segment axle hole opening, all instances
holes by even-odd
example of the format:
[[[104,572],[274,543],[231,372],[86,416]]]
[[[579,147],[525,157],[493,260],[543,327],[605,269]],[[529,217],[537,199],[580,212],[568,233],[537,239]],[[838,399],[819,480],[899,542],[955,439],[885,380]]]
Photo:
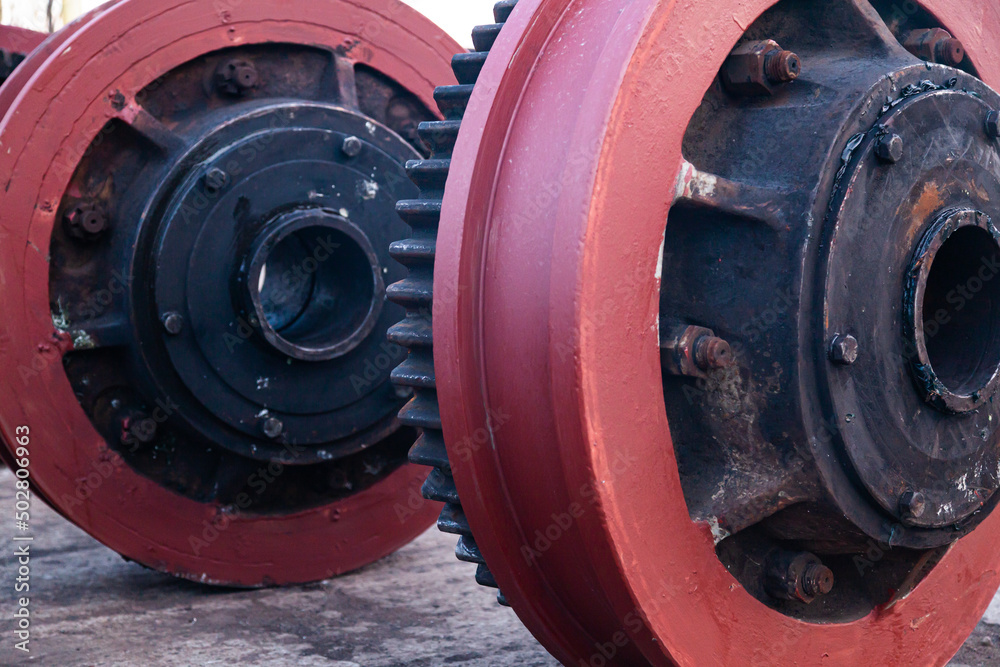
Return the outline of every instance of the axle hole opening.
[[[957,395],[966,396],[983,389],[990,381],[1000,366],[1000,280],[996,268],[1000,259],[1000,249],[991,234],[981,227],[967,226],[957,230],[944,242],[934,258],[928,276],[922,305],[923,321],[923,335],[930,365],[937,376],[949,391]]]
[[[286,354],[303,360],[325,360],[340,356],[358,345],[370,332],[380,312],[383,292],[378,261],[362,233],[345,224],[334,226],[323,224],[297,226],[287,234],[276,230],[258,249],[253,265],[256,269],[248,277],[252,303],[259,319],[262,331],[267,341]]]

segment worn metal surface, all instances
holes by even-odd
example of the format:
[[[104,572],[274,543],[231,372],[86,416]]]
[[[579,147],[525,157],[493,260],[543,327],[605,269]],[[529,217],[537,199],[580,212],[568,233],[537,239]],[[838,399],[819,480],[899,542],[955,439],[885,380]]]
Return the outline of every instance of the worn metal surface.
[[[851,469],[842,445],[817,441],[824,419],[853,423],[826,399],[827,366],[845,374],[864,364],[867,340],[848,330],[825,331],[822,297],[802,303],[796,280],[823,294],[822,244],[830,201],[869,139],[880,169],[906,164],[908,140],[887,142],[872,126],[885,113],[904,115],[912,98],[957,86],[993,105],[995,94],[973,77],[918,62],[896,39],[912,22],[939,17],[968,50],[961,66],[995,87],[1000,68],[990,42],[1000,31],[1000,14],[990,8],[970,19],[967,2],[928,2],[913,16],[881,18],[867,2],[784,2],[800,15],[754,24],[774,2],[733,3],[706,13],[691,5],[522,0],[505,25],[477,30],[477,48],[492,48],[489,59],[470,68],[477,88],[442,90],[438,98],[462,120],[462,131],[443,150],[443,160],[412,170],[426,193],[423,207],[407,202],[403,212],[421,213],[418,233],[434,259],[434,367],[428,364],[430,336],[420,338],[426,392],[409,406],[430,436],[415,460],[438,466],[424,490],[462,509],[442,518],[443,527],[462,533],[458,557],[476,561],[547,649],[568,664],[586,663],[596,646],[613,646],[607,664],[944,664],[971,629],[997,586],[996,517],[961,508],[978,528],[947,550],[935,548],[963,534],[949,526],[921,529],[929,499],[901,488],[884,506]],[[802,76],[772,97],[753,100],[718,134],[694,127],[695,139],[721,138],[718,153],[732,162],[706,171],[685,159],[684,131],[730,50],[741,37],[773,39],[802,56]],[[663,379],[660,368],[661,270],[670,307],[700,309],[696,322],[732,343],[755,313],[775,309],[778,325],[751,354],[750,384],[739,367],[720,374],[719,383],[701,388],[682,377]],[[777,538],[828,552],[836,580],[829,602],[779,604],[762,592],[761,572],[747,573]],[[684,431],[685,406],[663,409],[668,382],[692,405],[714,399],[743,418],[713,421],[700,441]],[[992,179],[987,114],[972,135],[964,115],[941,113],[986,156],[980,175]],[[714,468],[729,475],[703,475],[690,463],[714,440],[724,455]],[[674,195],[692,200],[688,239],[672,216],[662,239]],[[965,492],[949,475],[915,482],[919,494]],[[724,539],[787,505],[797,507],[758,533],[745,529],[746,544]],[[903,392],[929,410],[901,363],[887,391]],[[691,488],[710,502],[736,500],[725,513],[699,513]],[[761,444],[737,467],[731,460],[747,437]],[[838,336],[853,335],[857,348],[830,355]],[[426,283],[411,282],[404,290],[431,305]],[[800,112],[766,116],[801,94]],[[995,450],[995,436],[969,445],[988,458]],[[779,315],[802,308],[804,326]],[[905,301],[902,287],[892,291],[897,314]],[[681,286],[684,265],[701,273]],[[824,27],[796,39],[795,26]],[[920,72],[942,79],[925,87]],[[902,339],[902,325],[882,333]],[[891,267],[900,283],[907,266]],[[881,468],[861,462],[866,475]],[[864,224],[853,215],[843,227]]]
[[[447,80],[454,43],[408,7],[395,2],[327,3],[322,11],[266,1],[226,7],[124,0],[103,5],[40,45],[0,90],[3,189],[2,306],[6,314],[0,333],[3,405],[0,428],[9,444],[19,426],[30,429],[35,488],[69,518],[124,555],[167,572],[201,581],[256,586],[320,579],[361,566],[411,540],[433,519],[432,507],[407,508],[420,472],[404,462],[413,435],[393,420],[402,398],[386,381],[398,353],[380,335],[402,312],[382,303],[383,281],[403,276],[384,251],[393,227],[396,190],[409,191],[400,164],[419,150],[397,134],[432,115],[432,81]],[[325,315],[332,305],[350,313],[338,330]],[[317,230],[340,235],[321,249]],[[284,550],[286,537],[301,547],[294,556]],[[321,266],[319,251],[337,260]],[[283,279],[298,266],[306,275]],[[361,146],[343,150],[350,136]]]

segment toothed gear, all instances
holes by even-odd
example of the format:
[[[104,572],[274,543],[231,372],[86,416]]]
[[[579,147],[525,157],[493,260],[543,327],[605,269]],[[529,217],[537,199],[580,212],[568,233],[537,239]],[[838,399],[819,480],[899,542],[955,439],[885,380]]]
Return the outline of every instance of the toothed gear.
[[[434,97],[445,120],[421,123],[418,136],[432,149],[431,159],[410,161],[406,167],[408,175],[420,189],[420,199],[399,201],[397,212],[412,229],[412,237],[391,245],[390,255],[409,269],[409,277],[387,288],[388,299],[407,308],[405,319],[387,332],[390,341],[409,349],[408,359],[392,373],[393,383],[414,391],[414,398],[400,411],[400,422],[419,429],[420,435],[409,453],[410,462],[434,468],[422,488],[423,497],[446,504],[436,524],[442,532],[460,535],[455,554],[459,560],[477,564],[476,582],[492,589],[498,586],[477,545],[462,508],[448,458],[442,427],[434,372],[432,323],[433,277],[437,235],[444,193],[452,156],[464,114],[479,75],[500,32],[518,0],[503,0],[494,6],[495,23],[476,27],[472,34],[474,51],[456,55],[451,63],[459,85],[437,87]],[[507,605],[502,592],[497,592],[500,604]]]

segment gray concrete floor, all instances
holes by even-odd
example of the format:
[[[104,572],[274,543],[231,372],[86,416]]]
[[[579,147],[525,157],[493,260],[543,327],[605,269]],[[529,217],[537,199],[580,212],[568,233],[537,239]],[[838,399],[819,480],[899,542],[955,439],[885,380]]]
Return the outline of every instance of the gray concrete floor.
[[[17,568],[6,546],[0,566],[0,665],[29,664],[64,666],[143,665],[153,667],[187,665],[345,667],[435,666],[504,667],[558,667],[521,625],[511,611],[496,604],[494,596],[472,583],[473,567],[453,559],[454,538],[430,531],[397,553],[358,572],[331,581],[281,590],[237,591],[211,589],[162,575],[125,561],[38,502],[32,506],[31,656],[13,650],[14,580]],[[1000,665],[1000,626],[983,622],[953,662],[952,667]],[[13,507],[13,478],[7,470],[0,473],[0,507]],[[1000,602],[987,616],[1000,624]]]

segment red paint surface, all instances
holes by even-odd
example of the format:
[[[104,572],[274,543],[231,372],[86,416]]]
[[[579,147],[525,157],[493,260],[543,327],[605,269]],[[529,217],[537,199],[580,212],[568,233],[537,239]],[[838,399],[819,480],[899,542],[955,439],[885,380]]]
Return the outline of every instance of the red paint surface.
[[[445,198],[435,277],[435,361],[444,427],[457,485],[478,543],[508,600],[531,631],[564,663],[575,665],[944,665],[977,623],[999,583],[998,514],[952,548],[943,561],[908,597],[855,622],[821,626],[798,622],[771,610],[745,592],[718,561],[708,527],[691,522],[685,505],[663,404],[657,329],[659,284],[654,278],[663,231],[679,171],[683,132],[725,57],[746,29],[774,0],[722,0],[713,3],[647,0],[616,4],[591,0],[521,0],[484,70],[464,121]],[[929,0],[924,3],[961,40],[987,83],[1000,88],[1000,5],[970,0]]]
[[[6,50],[13,53],[27,54],[32,51],[48,37],[47,34],[23,28],[3,24],[0,28],[0,49]]]
[[[22,66],[0,92],[0,142],[0,171],[5,181],[0,193],[0,310],[5,315],[0,323],[0,433],[10,443],[19,425],[31,427],[31,473],[38,490],[68,518],[109,547],[145,565],[191,579],[245,586],[313,581],[355,569],[394,551],[429,527],[439,508],[435,503],[416,501],[426,470],[409,464],[373,487],[340,502],[284,517],[223,516],[217,506],[198,503],[163,489],[111,457],[76,400],[57,354],[41,355],[39,345],[50,340],[54,330],[49,309],[47,251],[58,205],[79,157],[106,122],[116,114],[109,96],[119,90],[128,98],[167,71],[203,53],[241,44],[279,42],[331,45],[355,44],[349,54],[402,84],[433,108],[433,87],[453,80],[449,59],[460,47],[424,18],[394,0],[328,0],[322,3],[263,0],[229,2],[120,0],[99,8],[46,42]],[[85,501],[77,504],[73,497],[90,489]],[[22,370],[37,369],[37,374],[22,380]]]

